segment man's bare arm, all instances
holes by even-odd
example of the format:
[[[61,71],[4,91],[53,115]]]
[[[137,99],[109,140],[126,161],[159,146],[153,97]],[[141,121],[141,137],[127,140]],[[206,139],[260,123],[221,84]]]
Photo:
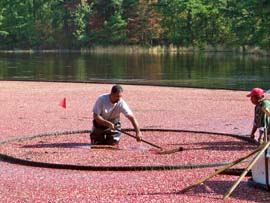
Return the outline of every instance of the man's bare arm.
[[[95,113],[93,113],[93,117],[96,121],[97,123],[98,121],[98,124],[105,126],[111,129],[114,129],[115,127],[113,123],[109,121],[104,119],[102,116],[98,115]]]
[[[137,141],[141,141],[142,137],[142,135],[137,121],[134,115],[128,115],[127,118],[129,119],[133,126],[136,132],[137,140]]]
[[[263,112],[269,117],[270,117],[270,110],[267,108],[262,108]]]

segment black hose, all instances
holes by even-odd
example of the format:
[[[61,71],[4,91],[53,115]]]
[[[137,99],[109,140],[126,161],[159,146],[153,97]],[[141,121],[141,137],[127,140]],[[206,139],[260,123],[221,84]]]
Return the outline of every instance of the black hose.
[[[176,165],[164,165],[156,166],[158,165],[152,166],[99,166],[83,165],[61,164],[52,163],[44,162],[31,161],[23,159],[21,159],[4,154],[0,154],[0,160],[3,161],[14,164],[18,164],[27,166],[38,167],[47,168],[60,169],[79,170],[100,171],[137,171],[158,170],[167,170],[188,169],[194,169],[212,167],[223,166],[228,164],[231,162],[225,162],[201,164]]]
[[[198,164],[176,165],[162,165],[140,166],[101,166],[83,165],[61,164],[42,162],[32,161],[18,158],[11,156],[7,154],[0,154],[0,160],[6,162],[14,164],[18,164],[27,166],[49,168],[60,169],[81,170],[104,171],[135,171],[158,170],[166,170],[189,169],[193,169],[213,167],[223,166],[231,163],[229,162],[222,162],[212,163]],[[251,143],[256,144],[258,143],[246,136],[240,135],[223,133],[202,131],[185,130],[173,129],[155,129],[145,128],[140,130],[146,132],[144,131],[173,132],[184,132],[206,134],[212,134],[224,136],[229,136],[233,137],[250,142]],[[73,131],[54,132],[48,133],[44,133],[33,135],[16,138],[11,139],[0,142],[0,145],[17,141],[28,140],[48,136],[57,136],[69,134],[79,134],[90,133],[90,130],[75,130]],[[127,131],[132,131],[132,129],[124,129]]]
[[[243,168],[231,168],[227,169],[217,175],[228,175],[239,176],[246,170]],[[250,169],[246,175],[247,176],[251,177],[252,176],[252,172]]]

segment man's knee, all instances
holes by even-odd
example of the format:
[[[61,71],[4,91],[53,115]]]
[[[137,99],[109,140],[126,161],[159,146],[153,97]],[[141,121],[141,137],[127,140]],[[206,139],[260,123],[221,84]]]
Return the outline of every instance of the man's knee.
[[[91,131],[90,136],[91,144],[95,145],[100,144],[104,144],[105,137],[105,133],[104,130],[99,129],[97,128],[93,128],[92,133]]]
[[[119,132],[112,132],[108,134],[106,134],[106,140],[108,145],[115,145],[119,144],[120,140],[120,137],[121,133]]]

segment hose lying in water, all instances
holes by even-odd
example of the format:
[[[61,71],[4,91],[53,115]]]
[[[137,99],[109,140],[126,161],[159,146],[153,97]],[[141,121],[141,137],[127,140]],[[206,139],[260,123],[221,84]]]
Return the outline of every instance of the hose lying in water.
[[[11,156],[7,154],[0,154],[0,160],[6,162],[14,164],[18,164],[27,166],[47,168],[61,169],[78,170],[104,171],[136,171],[159,170],[166,170],[189,169],[195,169],[202,168],[223,166],[228,164],[231,162],[222,162],[212,163],[198,164],[176,165],[163,165],[141,166],[99,166],[83,165],[61,164],[42,162],[32,161],[18,158]],[[140,130],[146,132],[146,131],[151,132],[155,131],[160,132],[184,132],[193,133],[208,134],[212,134],[224,136],[229,136],[234,137],[238,139],[244,140],[257,145],[257,142],[250,138],[246,136],[234,134],[220,133],[215,132],[199,131],[188,130],[170,129],[150,129],[146,128]],[[34,135],[15,138],[0,142],[0,145],[17,141],[29,140],[32,139],[49,136],[57,136],[71,134],[78,134],[91,133],[91,130],[76,130],[74,131],[67,131],[59,132],[43,133]],[[125,131],[132,131],[132,129],[125,129]]]

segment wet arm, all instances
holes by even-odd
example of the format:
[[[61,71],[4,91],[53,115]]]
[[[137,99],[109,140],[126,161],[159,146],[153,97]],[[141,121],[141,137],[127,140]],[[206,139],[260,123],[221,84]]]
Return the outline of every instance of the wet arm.
[[[106,126],[109,128],[114,129],[114,124],[113,123],[109,121],[104,119],[102,116],[98,115],[95,113],[93,113],[93,117],[96,121],[97,123],[101,125]]]
[[[255,132],[257,131],[257,127],[254,123],[250,136],[251,138],[255,138]]]
[[[269,117],[270,117],[270,110],[269,109],[264,107],[263,109],[262,107],[263,112]]]
[[[137,137],[138,139],[137,138],[138,141],[142,139],[142,137],[138,123],[134,115],[127,115],[128,120],[129,119],[133,126],[136,132]]]

